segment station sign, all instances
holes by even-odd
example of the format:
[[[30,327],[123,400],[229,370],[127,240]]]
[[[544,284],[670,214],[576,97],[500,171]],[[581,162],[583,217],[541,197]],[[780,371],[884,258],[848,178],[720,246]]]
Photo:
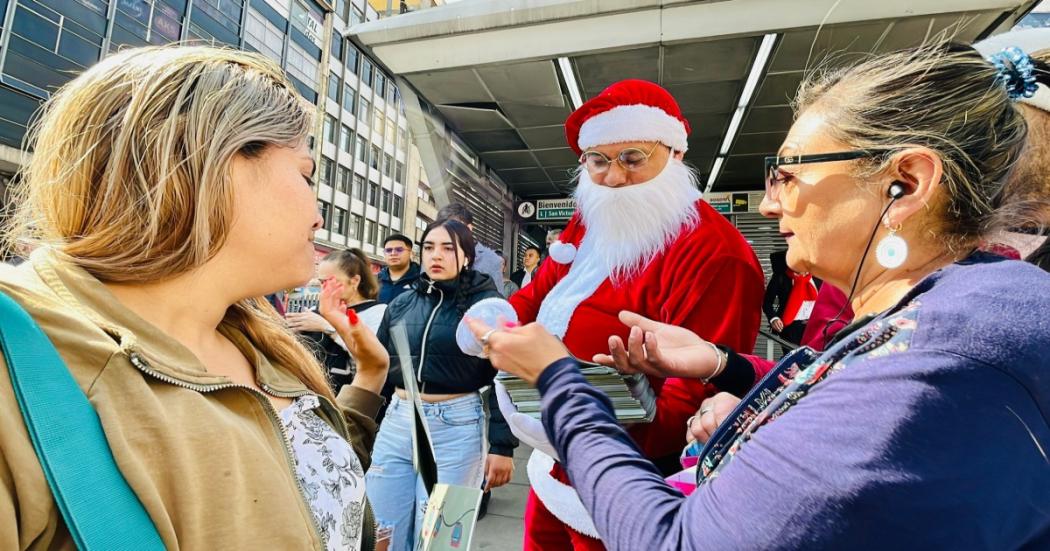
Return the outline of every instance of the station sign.
[[[725,215],[743,213],[757,213],[763,197],[764,192],[718,192],[704,194],[704,200],[718,212]]]
[[[565,199],[543,200],[537,200],[536,217],[537,221],[566,221],[571,218],[576,209],[576,205],[575,200],[571,198]]]
[[[558,222],[570,220],[576,208],[575,200],[571,198],[564,199],[552,199],[532,201],[522,201],[515,204],[515,213],[518,219],[527,222]]]

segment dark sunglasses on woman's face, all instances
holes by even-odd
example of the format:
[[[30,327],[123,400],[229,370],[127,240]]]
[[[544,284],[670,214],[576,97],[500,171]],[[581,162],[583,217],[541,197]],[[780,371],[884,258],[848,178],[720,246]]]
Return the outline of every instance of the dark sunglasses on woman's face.
[[[383,249],[385,254],[399,254],[405,252],[407,248],[400,246],[395,247],[387,247]]]
[[[785,180],[781,172],[781,166],[788,165],[810,164],[850,160],[865,158],[872,158],[893,150],[889,149],[863,149],[851,151],[804,155],[768,156],[764,158],[765,172],[765,189],[767,197],[771,200],[776,200]]]

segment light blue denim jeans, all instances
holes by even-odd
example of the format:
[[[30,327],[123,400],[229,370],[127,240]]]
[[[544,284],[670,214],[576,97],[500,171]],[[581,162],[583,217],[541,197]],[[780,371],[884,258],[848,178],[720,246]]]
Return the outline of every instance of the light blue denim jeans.
[[[427,501],[427,496],[422,481],[412,467],[412,452],[411,403],[394,396],[379,431],[372,455],[372,464],[366,475],[366,491],[379,527],[393,527],[389,551],[413,551],[421,527]],[[480,488],[484,477],[484,461],[487,448],[485,412],[478,393],[438,403],[422,403],[438,467],[438,482]]]

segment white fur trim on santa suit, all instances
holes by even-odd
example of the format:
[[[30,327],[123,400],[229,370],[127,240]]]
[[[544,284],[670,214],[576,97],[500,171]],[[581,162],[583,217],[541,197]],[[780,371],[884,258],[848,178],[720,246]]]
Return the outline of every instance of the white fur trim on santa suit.
[[[593,116],[584,122],[580,128],[577,146],[582,150],[601,145],[627,142],[650,141],[660,142],[676,151],[687,151],[687,132],[683,123],[660,108],[642,104],[620,106]]]
[[[550,473],[554,465],[554,459],[536,449],[531,455],[527,467],[527,471],[532,489],[543,504],[554,516],[577,532],[595,539],[600,538],[592,520],[575,490],[571,487],[555,479]]]
[[[548,253],[551,259],[560,264],[568,264],[574,261],[577,251],[576,247],[570,243],[564,243],[560,241],[556,241],[550,245]]]
[[[564,337],[568,328],[569,322],[577,307],[594,293],[611,274],[606,264],[592,254],[594,238],[586,233],[568,273],[559,281],[542,301],[536,320],[550,333],[560,338]]]

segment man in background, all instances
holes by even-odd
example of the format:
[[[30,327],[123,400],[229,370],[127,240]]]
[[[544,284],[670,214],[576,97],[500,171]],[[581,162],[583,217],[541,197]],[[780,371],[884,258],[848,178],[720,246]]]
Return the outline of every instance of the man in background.
[[[412,285],[420,277],[420,267],[417,263],[412,261],[412,241],[406,236],[399,234],[392,234],[385,239],[383,252],[387,266],[382,269],[378,276],[380,287],[378,298],[378,302],[388,304]]]

